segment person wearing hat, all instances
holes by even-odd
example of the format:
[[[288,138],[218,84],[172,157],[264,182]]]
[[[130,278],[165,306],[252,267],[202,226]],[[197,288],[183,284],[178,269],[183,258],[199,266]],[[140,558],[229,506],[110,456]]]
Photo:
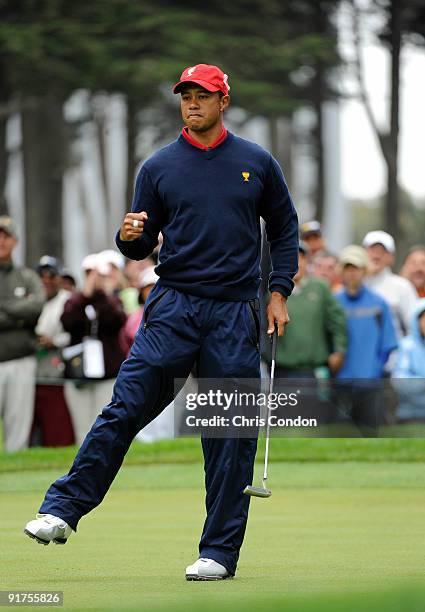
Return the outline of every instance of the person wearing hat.
[[[224,125],[223,116],[230,102],[228,76],[217,66],[199,64],[187,67],[172,90],[179,95],[184,127],[179,137],[145,161],[138,174],[131,212],[126,215],[116,238],[117,247],[127,258],[141,260],[153,252],[162,231],[163,241],[155,271],[159,278],[145,305],[143,321],[128,358],[124,363],[117,378],[111,403],[103,410],[81,448],[69,475],[52,484],[39,511],[56,517],[29,522],[26,529],[31,536],[53,540],[62,529],[66,537],[82,517],[100,503],[109,488],[136,433],[156,417],[174,399],[174,379],[186,379],[197,362],[200,378],[260,378],[258,299],[261,241],[260,216],[264,218],[273,268],[269,279],[268,332],[273,335],[276,325],[281,336],[288,319],[286,300],[293,288],[293,277],[297,271],[298,229],[297,215],[280,167],[271,154],[260,147],[229,132]],[[246,527],[250,498],[242,492],[252,481],[257,438],[247,437],[210,438],[206,435],[201,438],[205,461],[207,514],[199,546],[199,559],[185,569],[187,580],[224,579],[235,574]]]
[[[65,268],[62,268],[60,273],[61,283],[61,288],[71,293],[72,293],[77,289],[77,285],[75,275],[69,270]]]
[[[109,400],[115,379],[125,355],[119,340],[121,331],[126,319],[121,302],[117,296],[109,293],[107,285],[111,267],[111,263],[98,253],[86,255],[81,264],[85,275],[82,290],[74,292],[65,304],[61,318],[62,327],[70,334],[70,346],[67,351],[79,346],[88,337],[101,342],[100,369],[104,371],[96,377],[86,377],[85,373],[66,372],[65,396],[73,425],[76,443],[81,444],[100,411],[102,405]],[[92,352],[84,353],[83,362],[95,359]]]
[[[364,284],[369,263],[367,252],[362,247],[355,245],[349,245],[342,250],[340,257],[340,262],[343,285],[343,289],[334,295],[344,309],[347,318],[349,341],[344,364],[337,374],[338,379],[377,379],[382,378],[385,365],[392,351],[397,348],[397,339],[395,327],[391,310],[387,302],[379,295]]]
[[[105,285],[105,288],[108,293],[116,295],[120,298],[121,291],[127,287],[127,281],[124,274],[125,261],[122,254],[112,249],[107,249],[96,254],[98,259],[98,260],[104,264],[108,269],[107,277]]]
[[[369,262],[368,271],[368,276],[365,280],[366,285],[385,299],[391,307],[398,336],[402,337],[407,334],[410,325],[411,313],[415,305],[417,298],[416,290],[410,281],[392,272],[395,259],[395,243],[393,237],[386,232],[379,230],[368,232],[363,240],[363,246],[367,252]]]
[[[66,303],[72,294],[61,287],[61,266],[56,258],[45,254],[39,261],[37,270],[43,285],[46,299],[35,329],[38,338],[37,357],[37,379],[32,437],[32,442],[46,446],[67,446],[75,443],[74,433],[64,393],[64,388],[62,383],[64,366],[61,357],[61,350],[70,343],[70,334],[63,329],[61,318]]]
[[[364,285],[369,262],[367,252],[361,246],[349,245],[342,250],[340,257],[341,274],[344,287],[335,296],[345,312],[348,324],[348,345],[344,363],[336,376],[340,384],[336,385],[337,395],[337,405],[341,413],[348,416],[366,435],[376,435],[376,427],[385,421],[385,415],[381,414],[384,407],[382,400],[382,390],[379,380],[384,376],[384,367],[390,355],[397,347],[397,336],[390,307],[384,299]]]
[[[46,299],[43,309],[37,324],[36,330],[39,346],[49,349],[62,348],[68,345],[70,338],[69,334],[65,332],[60,321],[64,306],[71,295],[67,290],[61,288],[61,268],[57,258],[48,255],[41,257],[37,266],[37,271],[43,285]],[[40,376],[50,376],[39,363],[45,374],[39,372]]]
[[[301,224],[300,229],[300,239],[308,245],[309,257],[312,260],[316,254],[321,251],[326,251],[326,246],[325,241],[323,236],[320,222],[316,220],[312,220]]]
[[[12,254],[18,242],[17,230],[14,221],[9,216],[0,216],[0,416],[3,422],[4,449],[8,452],[14,452],[28,447],[33,416],[36,369],[35,351],[37,345],[35,331],[36,324],[44,303],[44,293],[39,277],[33,270],[15,265],[12,258]]]

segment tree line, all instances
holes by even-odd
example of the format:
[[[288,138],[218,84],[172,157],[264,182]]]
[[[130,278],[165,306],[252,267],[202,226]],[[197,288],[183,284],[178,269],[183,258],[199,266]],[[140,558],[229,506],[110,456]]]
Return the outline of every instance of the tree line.
[[[317,161],[316,187],[314,197],[317,218],[322,217],[326,199],[324,172],[322,107],[324,102],[339,95],[336,69],[343,63],[338,50],[336,15],[341,0],[255,0],[211,1],[203,4],[194,1],[174,2],[167,0],[94,0],[88,3],[81,0],[0,0],[0,213],[9,210],[5,195],[7,172],[6,126],[10,116],[18,114],[21,121],[26,226],[27,260],[31,265],[43,253],[62,254],[62,208],[63,174],[71,162],[71,146],[80,126],[64,118],[63,106],[75,90],[84,89],[91,93],[87,121],[94,121],[99,135],[100,160],[103,152],[103,117],[96,104],[99,92],[120,93],[125,97],[127,112],[127,193],[130,200],[138,157],[136,145],[145,110],[153,106],[167,108],[163,90],[176,80],[184,66],[202,62],[217,63],[232,76],[232,104],[244,109],[246,117],[260,115],[268,119],[272,151],[278,158],[281,152],[279,121],[292,115],[298,108],[308,106],[314,111],[316,119],[312,134],[313,153]],[[382,15],[376,34],[392,53],[391,88],[391,110],[388,130],[375,129],[388,169],[388,191],[385,222],[388,230],[398,233],[398,186],[397,169],[399,70],[400,49],[405,40],[424,43],[422,0],[372,0],[370,9]],[[361,99],[368,110],[367,93],[362,90],[362,65],[360,51],[360,21],[369,16],[358,8],[356,0],[347,0],[352,11],[353,31],[359,44],[356,66]],[[367,114],[374,124],[372,111]]]

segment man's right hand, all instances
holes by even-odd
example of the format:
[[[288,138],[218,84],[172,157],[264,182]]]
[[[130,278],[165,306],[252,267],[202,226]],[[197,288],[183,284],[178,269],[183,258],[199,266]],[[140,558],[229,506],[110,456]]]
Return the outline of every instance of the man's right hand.
[[[132,241],[140,237],[143,231],[144,226],[144,222],[147,220],[148,216],[146,212],[143,211],[139,213],[128,213],[126,214],[122,225],[120,229],[120,240],[125,241]],[[135,221],[137,221],[137,227],[134,226],[136,225]]]

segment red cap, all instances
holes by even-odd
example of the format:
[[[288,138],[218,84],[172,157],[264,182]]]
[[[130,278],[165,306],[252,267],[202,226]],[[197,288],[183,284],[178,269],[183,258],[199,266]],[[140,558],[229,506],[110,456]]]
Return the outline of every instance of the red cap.
[[[222,70],[215,65],[199,64],[185,69],[182,74],[179,82],[174,85],[173,89],[173,93],[179,93],[183,84],[192,82],[197,84],[211,92],[221,91],[225,95],[229,94],[230,87],[228,83],[228,75],[222,72]]]

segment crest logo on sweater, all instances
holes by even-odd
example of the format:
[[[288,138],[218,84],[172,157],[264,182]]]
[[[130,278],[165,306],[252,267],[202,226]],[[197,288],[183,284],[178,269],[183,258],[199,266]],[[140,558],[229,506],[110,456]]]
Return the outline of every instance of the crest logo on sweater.
[[[249,182],[250,174],[249,172],[245,171],[244,171],[241,173],[244,180],[244,182]]]

